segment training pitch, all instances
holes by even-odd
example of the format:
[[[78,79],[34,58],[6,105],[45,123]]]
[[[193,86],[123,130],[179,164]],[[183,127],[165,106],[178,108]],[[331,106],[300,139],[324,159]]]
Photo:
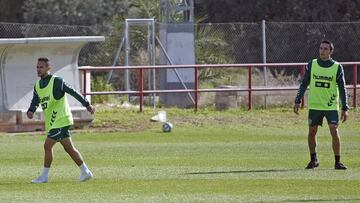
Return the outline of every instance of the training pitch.
[[[156,112],[145,109],[145,113],[139,113],[135,110],[100,110],[95,116],[94,126],[83,130],[74,130],[72,137],[76,147],[80,150],[87,164],[94,174],[94,178],[87,182],[77,182],[80,172],[78,168],[58,143],[55,147],[53,164],[49,175],[49,184],[31,184],[30,181],[38,176],[42,170],[43,156],[43,142],[45,138],[44,133],[0,134],[0,202],[161,202],[333,202],[360,202],[360,187],[360,112],[351,110],[349,121],[339,126],[342,140],[342,161],[350,168],[345,171],[335,171],[333,154],[331,148],[331,139],[326,125],[318,131],[318,155],[320,162],[320,167],[314,170],[304,170],[309,158],[307,143],[307,127],[306,110],[302,110],[299,116],[292,113],[290,109],[256,110],[250,111],[242,110],[219,112],[208,110],[200,110],[197,114],[188,109],[184,111],[167,109],[168,116],[174,127],[172,133],[162,133],[161,123],[150,123],[149,118]]]

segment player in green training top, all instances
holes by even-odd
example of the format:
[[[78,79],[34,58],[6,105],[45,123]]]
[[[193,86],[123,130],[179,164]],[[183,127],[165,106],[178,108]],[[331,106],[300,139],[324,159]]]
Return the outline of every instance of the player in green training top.
[[[66,93],[70,94],[85,106],[92,115],[95,111],[94,107],[82,96],[61,78],[50,74],[51,67],[48,58],[38,58],[37,67],[37,75],[41,78],[35,83],[33,98],[29,109],[27,112],[28,119],[32,119],[34,113],[39,105],[40,104],[43,110],[45,117],[45,128],[47,133],[47,137],[44,144],[45,155],[43,173],[36,179],[32,180],[32,183],[44,183],[48,182],[48,174],[53,158],[53,147],[57,142],[61,143],[65,150],[80,168],[81,172],[79,181],[86,181],[93,177],[93,175],[86,165],[80,153],[74,146],[71,139],[69,129],[73,122],[72,115],[67,100]]]
[[[319,162],[317,158],[316,149],[317,142],[316,135],[319,125],[322,126],[323,118],[326,117],[332,138],[332,146],[335,157],[335,169],[344,170],[348,168],[340,162],[340,155],[341,149],[340,142],[340,138],[338,130],[339,118],[338,114],[339,108],[338,100],[340,96],[342,106],[341,119],[344,123],[348,116],[348,112],[347,93],[345,87],[345,83],[343,67],[337,62],[331,58],[334,48],[332,42],[325,40],[320,43],[319,52],[320,57],[309,62],[306,68],[304,78],[301,84],[295,100],[294,111],[298,115],[299,107],[302,98],[308,86],[309,86],[308,104],[309,113],[308,114],[309,124],[308,143],[311,159],[305,169],[313,169],[319,166]]]

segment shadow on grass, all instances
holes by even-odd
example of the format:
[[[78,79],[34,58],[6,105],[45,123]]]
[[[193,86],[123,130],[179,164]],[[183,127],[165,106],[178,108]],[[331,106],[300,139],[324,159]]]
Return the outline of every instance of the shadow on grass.
[[[291,200],[284,200],[280,202],[359,202],[360,200],[360,198],[346,198],[340,199],[340,198],[338,199],[307,199]]]
[[[238,173],[263,173],[278,172],[282,172],[299,171],[303,169],[263,169],[261,170],[248,170],[230,171],[215,171],[203,172],[199,172],[185,173],[185,174],[189,175],[193,175],[210,174],[221,174]]]

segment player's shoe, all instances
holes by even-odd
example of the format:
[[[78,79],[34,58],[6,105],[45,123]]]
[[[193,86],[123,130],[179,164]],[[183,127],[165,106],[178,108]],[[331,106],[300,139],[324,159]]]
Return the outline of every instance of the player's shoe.
[[[319,166],[319,162],[316,160],[311,160],[305,168],[306,169],[314,169]]]
[[[347,168],[345,165],[340,162],[338,163],[336,163],[334,168],[337,170],[346,170]]]
[[[48,178],[43,176],[39,176],[39,177],[31,181],[31,183],[47,183],[48,182]]]
[[[88,180],[92,178],[93,176],[92,172],[90,171],[89,171],[85,173],[82,173],[79,179],[80,182],[83,182]]]

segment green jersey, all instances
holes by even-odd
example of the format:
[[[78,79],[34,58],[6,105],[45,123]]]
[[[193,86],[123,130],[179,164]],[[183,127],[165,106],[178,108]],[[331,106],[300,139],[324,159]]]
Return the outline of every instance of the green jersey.
[[[312,65],[310,77],[309,91],[308,102],[309,109],[320,110],[339,110],[339,94],[338,87],[336,79],[339,66],[339,62],[335,62],[332,66],[327,68],[321,67],[318,63],[316,59],[312,60]]]
[[[46,87],[40,88],[40,79],[36,83],[35,88],[38,95],[41,106],[44,112],[45,118],[45,128],[48,133],[51,129],[65,127],[73,124],[73,120],[72,116],[67,100],[66,94],[59,99],[55,99],[53,95],[54,78],[57,77],[53,75],[50,80],[50,81]]]

